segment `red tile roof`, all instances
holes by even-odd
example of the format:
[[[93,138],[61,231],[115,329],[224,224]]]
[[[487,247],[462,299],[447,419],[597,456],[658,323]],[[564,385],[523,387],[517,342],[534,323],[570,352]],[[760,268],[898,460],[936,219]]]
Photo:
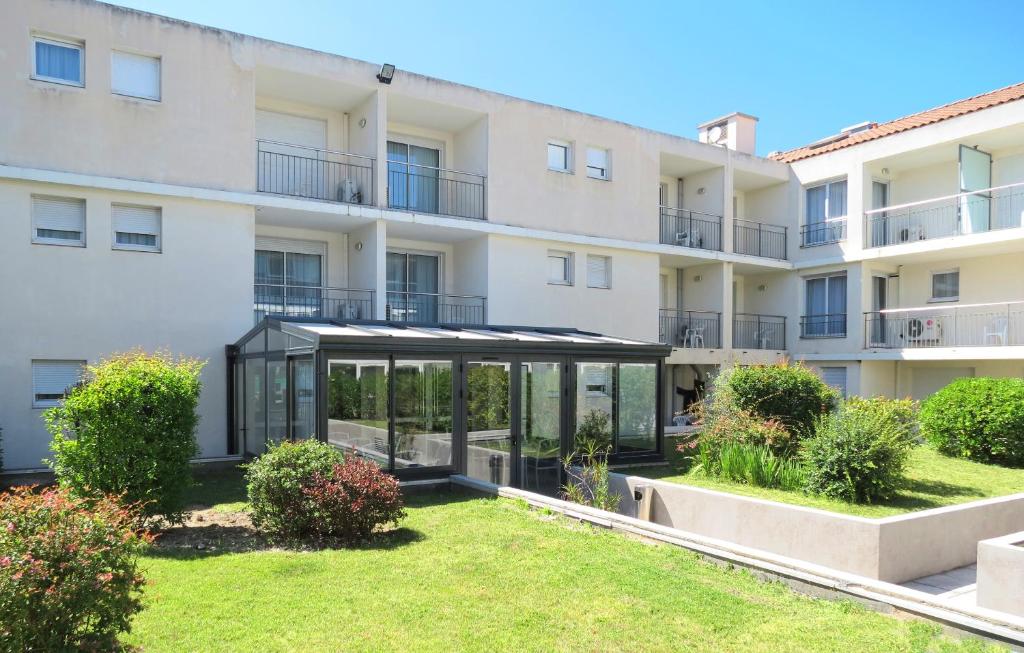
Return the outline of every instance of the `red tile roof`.
[[[1024,98],[1024,82],[961,100],[874,126],[837,139],[814,147],[810,145],[771,155],[768,158],[787,163],[797,161],[909,130]]]

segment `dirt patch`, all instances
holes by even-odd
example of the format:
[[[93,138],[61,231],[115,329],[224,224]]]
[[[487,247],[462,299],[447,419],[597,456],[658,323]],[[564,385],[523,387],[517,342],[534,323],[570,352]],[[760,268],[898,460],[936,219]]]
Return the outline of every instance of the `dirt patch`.
[[[243,552],[273,549],[277,548],[269,539],[254,528],[247,512],[229,512],[213,509],[192,510],[184,523],[159,532],[154,545],[159,548],[170,549],[189,549],[213,552]]]

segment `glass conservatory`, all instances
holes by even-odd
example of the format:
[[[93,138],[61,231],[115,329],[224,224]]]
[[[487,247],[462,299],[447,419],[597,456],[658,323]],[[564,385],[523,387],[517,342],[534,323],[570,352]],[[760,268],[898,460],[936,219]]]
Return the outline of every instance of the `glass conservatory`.
[[[403,479],[438,477],[454,474],[554,495],[562,483],[560,458],[592,442],[609,453],[611,463],[662,459],[661,364],[670,347],[568,329],[493,326],[465,328],[381,322],[327,322],[316,320],[266,318],[234,345],[228,347],[231,398],[229,450],[248,456],[260,455],[271,441],[316,437],[351,455],[363,456]]]

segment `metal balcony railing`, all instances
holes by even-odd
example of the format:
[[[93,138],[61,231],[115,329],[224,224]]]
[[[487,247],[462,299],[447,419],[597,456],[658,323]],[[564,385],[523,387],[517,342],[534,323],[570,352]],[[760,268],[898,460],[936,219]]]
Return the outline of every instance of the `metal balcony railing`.
[[[741,313],[736,313],[733,322],[733,347],[739,349],[785,350],[786,346],[786,318],[782,316]]]
[[[722,216],[662,206],[659,208],[660,218],[660,243],[679,246],[718,251],[722,251]]]
[[[346,203],[370,205],[374,204],[374,178],[375,158],[360,155],[313,148],[269,140],[257,140],[257,191],[276,194]]]
[[[842,242],[847,239],[847,221],[846,217],[828,219],[824,221],[801,225],[800,233],[801,237],[801,247],[812,247]]]
[[[735,253],[783,260],[787,259],[787,227],[740,219],[735,219],[733,229],[733,249]]]
[[[486,220],[486,176],[470,173],[402,162],[388,161],[388,207],[424,213],[477,219]]]
[[[396,292],[387,291],[386,319],[394,321],[435,324],[486,325],[486,296],[456,295],[434,293]]]
[[[882,247],[926,240],[970,234],[1022,226],[1024,217],[1024,182],[877,209],[865,211],[865,247]]]
[[[254,284],[254,315],[256,323],[266,316],[293,317],[311,317],[327,319],[354,320],[368,320],[374,318],[374,291],[370,290],[278,284]]]
[[[847,313],[833,313],[831,314],[810,315],[800,316],[800,338],[834,338],[845,337],[847,333]]]
[[[659,309],[659,320],[660,342],[671,345],[675,347],[716,349],[721,347],[721,313],[705,311],[682,311],[670,309]]]
[[[1024,345],[1024,301],[992,304],[981,304],[885,310],[865,313],[865,347],[870,349],[879,348],[889,349],[951,347]]]

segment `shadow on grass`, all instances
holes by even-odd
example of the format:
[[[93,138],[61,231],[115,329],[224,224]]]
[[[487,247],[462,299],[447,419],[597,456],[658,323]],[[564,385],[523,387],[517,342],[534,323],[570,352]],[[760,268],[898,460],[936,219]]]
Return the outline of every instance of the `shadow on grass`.
[[[915,511],[943,507],[950,505],[949,497],[963,497],[977,499],[985,498],[988,494],[980,488],[933,480],[908,479],[900,490],[899,494],[892,500],[878,505],[897,507]]]

